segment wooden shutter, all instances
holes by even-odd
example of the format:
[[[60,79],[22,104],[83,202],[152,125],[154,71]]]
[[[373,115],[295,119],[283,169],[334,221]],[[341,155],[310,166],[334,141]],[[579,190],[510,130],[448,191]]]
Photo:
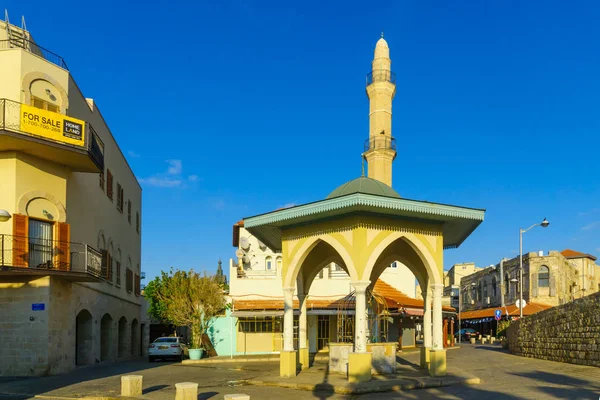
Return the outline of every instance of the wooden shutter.
[[[60,270],[71,270],[70,259],[70,225],[67,223],[58,222],[56,225],[56,234],[57,240],[55,244],[56,253],[54,259],[55,267]]]
[[[102,277],[106,278],[108,274],[107,269],[108,271],[108,253],[106,250],[102,250],[102,256],[101,275]]]
[[[28,216],[17,214],[13,214],[13,237],[12,250],[13,266],[18,267],[28,267],[28,236],[29,220]]]

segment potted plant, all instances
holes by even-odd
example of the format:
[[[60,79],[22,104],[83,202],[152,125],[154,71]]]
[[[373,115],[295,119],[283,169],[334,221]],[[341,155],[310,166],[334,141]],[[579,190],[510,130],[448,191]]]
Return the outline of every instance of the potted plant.
[[[156,286],[155,296],[162,306],[161,316],[166,320],[177,326],[187,326],[191,328],[191,340],[189,352],[190,359],[195,360],[202,358],[204,348],[202,338],[215,320],[216,316],[226,308],[226,303],[221,284],[217,278],[213,276],[201,275],[191,270],[189,272],[171,269],[169,275],[163,271],[160,284]]]

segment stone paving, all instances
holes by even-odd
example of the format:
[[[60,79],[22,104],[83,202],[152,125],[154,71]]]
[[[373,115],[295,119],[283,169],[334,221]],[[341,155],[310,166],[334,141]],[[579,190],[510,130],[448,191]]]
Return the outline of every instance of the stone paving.
[[[69,399],[86,396],[119,396],[120,376],[127,374],[139,374],[144,376],[144,390],[142,398],[152,400],[173,400],[175,393],[174,383],[190,381],[199,383],[199,399],[221,400],[225,394],[246,393],[253,399],[284,399],[288,400],[303,399],[363,400],[380,399],[497,399],[502,400],[525,399],[591,399],[596,400],[600,398],[600,368],[567,364],[514,356],[493,345],[464,345],[461,349],[448,351],[448,363],[451,368],[461,368],[466,373],[481,378],[480,385],[458,385],[437,388],[358,395],[336,395],[325,382],[320,382],[320,391],[309,391],[245,385],[241,382],[248,379],[259,379],[273,374],[279,366],[273,362],[245,363],[228,363],[204,365],[186,365],[170,363],[151,363],[141,360],[81,368],[67,375],[39,378],[17,379],[0,378],[0,399],[28,399],[32,398]],[[416,364],[419,357],[418,353],[402,355],[403,362]]]

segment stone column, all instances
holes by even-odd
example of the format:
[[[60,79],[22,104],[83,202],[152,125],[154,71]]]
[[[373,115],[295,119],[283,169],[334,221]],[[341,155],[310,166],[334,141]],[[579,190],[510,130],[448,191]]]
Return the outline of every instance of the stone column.
[[[432,349],[430,353],[430,359],[429,372],[431,376],[446,376],[446,355],[442,338],[443,334],[442,319],[442,301],[443,285],[439,284],[435,284],[430,287],[432,287],[433,306],[432,315],[433,324],[432,329]]]
[[[430,352],[432,344],[431,337],[431,301],[432,297],[431,293],[431,289],[427,287],[426,291],[423,292],[424,310],[423,321],[423,347],[421,348],[421,352],[420,367],[426,369],[429,367],[430,356]]]
[[[293,305],[293,296],[295,289],[294,287],[290,287],[286,288],[283,288],[284,296],[284,318],[283,349],[280,354],[280,377],[292,377],[296,376],[297,364],[297,356],[293,344],[293,314],[294,310]]]
[[[371,371],[372,357],[371,353],[367,353],[367,327],[366,290],[371,281],[357,281],[351,283],[355,290],[355,335],[354,352],[349,354],[348,374],[349,382],[364,382],[371,380]]]
[[[307,294],[298,294],[299,303],[300,307],[299,324],[299,331],[298,342],[299,352],[299,361],[301,369],[305,369],[309,367],[309,356],[307,328]]]

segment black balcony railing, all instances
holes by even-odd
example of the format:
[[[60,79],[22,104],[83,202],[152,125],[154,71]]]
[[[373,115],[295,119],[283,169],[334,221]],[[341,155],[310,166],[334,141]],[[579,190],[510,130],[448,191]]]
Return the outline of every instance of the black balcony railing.
[[[20,48],[32,53],[66,70],[68,70],[66,63],[62,57],[38,45],[34,42],[24,38],[15,38],[13,39],[0,41],[0,50],[5,50],[15,48]]]
[[[101,253],[89,246],[82,243],[57,241],[33,237],[26,237],[0,234],[0,269],[7,268],[26,268],[40,270],[67,272],[80,272],[89,274],[96,277],[102,277],[102,257]]]
[[[368,86],[375,82],[389,82],[395,85],[396,81],[396,77],[394,72],[387,70],[376,70],[367,74],[366,85]]]
[[[65,143],[46,137],[31,134],[31,133],[22,131],[21,126],[21,103],[6,99],[0,99],[0,130],[4,129],[9,131],[21,133],[28,136],[34,137],[68,146],[72,146],[68,143]],[[91,125],[92,124],[86,123],[87,139],[87,151],[88,155],[100,170],[104,170],[104,144]]]
[[[381,149],[396,150],[396,139],[392,137],[382,135],[380,136],[376,136],[365,140],[364,145],[364,151],[374,150],[377,149]]]

